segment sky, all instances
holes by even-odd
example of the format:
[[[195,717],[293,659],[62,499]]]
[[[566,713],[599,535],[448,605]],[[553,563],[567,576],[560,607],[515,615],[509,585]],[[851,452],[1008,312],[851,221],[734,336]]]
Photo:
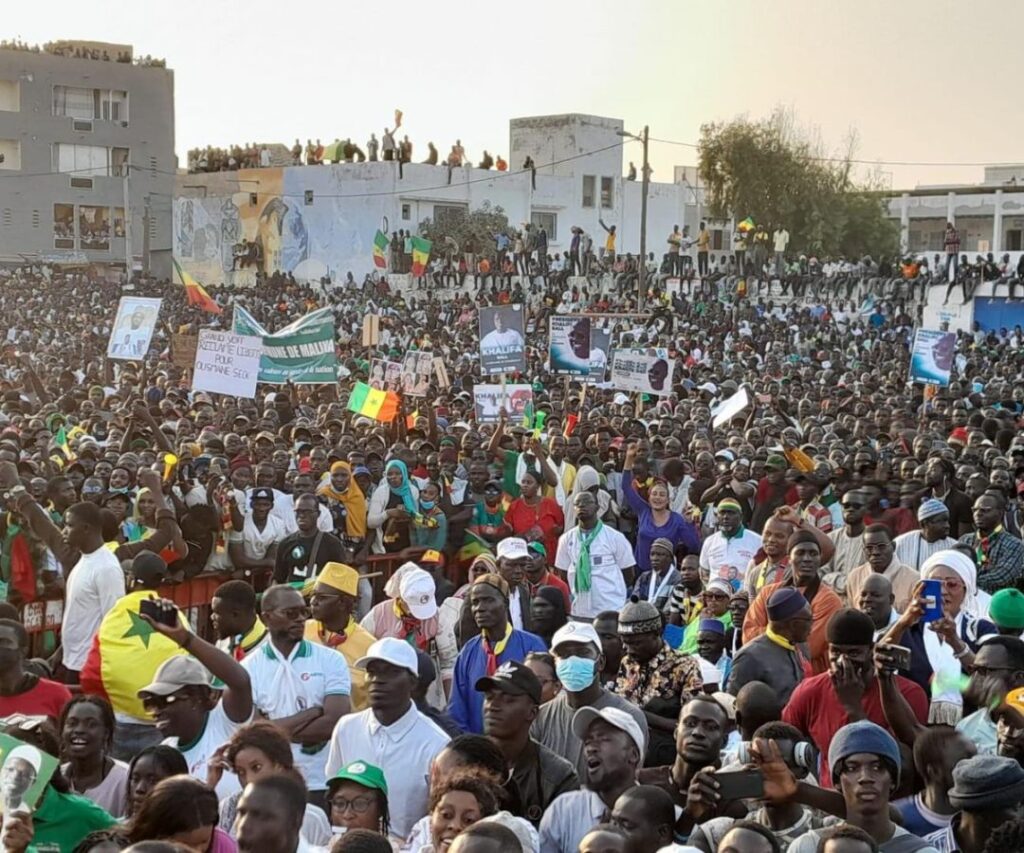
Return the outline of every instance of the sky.
[[[590,0],[586,3],[530,0],[486,6],[415,3],[406,1],[299,4],[265,2],[110,0],[93,4],[53,0],[45,3],[6,3],[0,36],[38,43],[64,38],[133,43],[136,53],[164,57],[175,76],[175,147],[182,165],[188,149],[199,146],[351,137],[359,144],[391,123],[395,107],[404,110],[403,129],[414,143],[413,160],[423,160],[429,139],[444,153],[458,136],[474,162],[484,150],[507,156],[510,117],[576,112],[620,118],[636,133],[647,123],[652,138],[674,142],[651,142],[653,180],[672,180],[672,166],[694,164],[702,124],[745,116],[758,120],[782,105],[819,136],[829,153],[840,153],[852,129],[858,137],[857,153],[893,187],[981,181],[984,163],[1024,162],[1024,112],[1014,104],[1020,65],[1011,41],[999,35],[1024,29],[1024,3],[994,0],[770,0],[691,3],[687,0]],[[641,161],[638,144],[629,143],[623,161]]]

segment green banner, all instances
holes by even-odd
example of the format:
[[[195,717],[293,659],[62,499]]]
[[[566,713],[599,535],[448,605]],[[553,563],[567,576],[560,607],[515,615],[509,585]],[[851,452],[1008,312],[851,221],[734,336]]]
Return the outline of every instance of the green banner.
[[[337,380],[337,358],[335,344],[335,322],[333,312],[328,308],[319,309],[303,316],[279,331],[272,334],[267,332],[245,309],[235,305],[233,311],[233,331],[238,334],[262,336],[263,352],[260,363],[259,382],[271,384],[284,384],[289,380],[296,384],[334,384]]]

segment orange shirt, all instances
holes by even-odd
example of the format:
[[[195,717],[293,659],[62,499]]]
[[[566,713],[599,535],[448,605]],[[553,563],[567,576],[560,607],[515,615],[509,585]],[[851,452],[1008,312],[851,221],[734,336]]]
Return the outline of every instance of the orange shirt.
[[[834,613],[844,607],[837,594],[822,583],[811,604],[812,614],[812,627],[807,644],[809,651],[810,662],[815,673],[825,672],[828,668],[828,644],[826,636],[826,629],[828,622]],[[767,602],[776,589],[782,587],[782,583],[765,584],[751,605],[743,624],[743,640],[745,644],[764,633],[768,625]]]

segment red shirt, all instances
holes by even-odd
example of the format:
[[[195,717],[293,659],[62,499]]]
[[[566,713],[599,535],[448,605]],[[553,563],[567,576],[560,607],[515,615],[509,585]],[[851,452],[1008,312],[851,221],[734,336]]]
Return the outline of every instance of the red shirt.
[[[535,596],[538,589],[542,586],[548,586],[553,587],[561,591],[565,604],[567,614],[571,612],[571,605],[570,592],[566,583],[549,570],[548,570],[538,583],[534,584],[527,579],[526,581],[530,594],[531,598]]]
[[[820,771],[819,782],[822,788],[832,788],[833,784],[828,769],[827,754],[832,739],[836,732],[849,722],[846,712],[840,703],[830,679],[830,674],[826,672],[804,680],[796,687],[782,713],[782,721],[792,725],[809,735],[820,753]],[[925,693],[919,685],[901,676],[896,676],[897,687],[921,724],[927,724],[929,703]],[[866,718],[893,733],[883,713],[878,679],[874,679],[862,697],[861,706]]]
[[[15,695],[0,695],[0,717],[4,717],[17,713],[28,715],[44,715],[57,719],[66,703],[71,699],[71,693],[64,684],[41,678],[31,689]]]
[[[863,521],[866,526],[875,523],[885,524],[892,532],[893,537],[918,529],[913,513],[908,509],[901,507],[884,509],[878,517],[871,517],[866,514]]]

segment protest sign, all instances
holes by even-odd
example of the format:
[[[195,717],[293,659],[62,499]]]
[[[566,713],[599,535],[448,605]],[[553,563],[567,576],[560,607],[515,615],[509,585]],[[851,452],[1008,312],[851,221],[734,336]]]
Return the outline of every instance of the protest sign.
[[[194,366],[198,341],[198,335],[185,333],[174,333],[171,339],[171,359],[173,364],[181,368],[191,370]]]
[[[401,362],[394,362],[381,359],[374,359],[371,363],[369,381],[370,387],[376,390],[385,390],[396,391],[400,390],[402,366]]]
[[[263,339],[258,336],[248,336],[202,328],[199,333],[192,382],[193,389],[225,394],[240,397],[254,398],[260,367]]]
[[[414,351],[406,354],[402,364],[400,379],[403,394],[409,396],[426,396],[429,390],[433,369],[433,353],[424,351]]]
[[[131,360],[142,360],[148,351],[161,305],[162,299],[128,296],[123,296],[120,300],[108,344],[107,357],[112,359]]]
[[[910,375],[911,381],[948,386],[954,359],[956,344],[956,333],[924,329],[916,329],[911,355]]]
[[[713,429],[716,429],[727,423],[750,405],[750,398],[745,387],[741,387],[737,392],[711,409]]]
[[[669,359],[666,348],[635,348],[631,349],[617,349],[614,354],[611,378],[612,387],[625,391],[635,391],[655,395],[669,395],[672,391],[672,377],[674,365]]]
[[[271,384],[284,384],[289,381],[298,384],[336,383],[337,377],[337,358],[335,344],[335,324],[333,312],[328,308],[319,309],[303,316],[277,332],[270,334],[243,308],[237,305],[233,309],[233,332],[242,335],[257,335],[263,338],[263,351],[260,364],[259,382]]]
[[[591,318],[575,315],[553,315],[550,319],[549,334],[549,359],[551,372],[555,374],[588,376],[590,372],[591,326]]]
[[[520,372],[525,372],[525,340],[523,332],[523,314],[521,306],[501,306],[481,309],[479,313],[480,353],[481,368],[483,375]]]
[[[591,318],[590,349],[590,370],[587,381],[591,383],[601,383],[605,381],[612,354],[611,335],[611,323],[603,324],[600,317]]]
[[[0,734],[0,805],[4,814],[20,811],[31,813],[43,794],[58,764],[57,759],[35,746],[8,735]],[[16,725],[18,716],[25,720],[34,719],[16,714],[8,718],[12,725]]]
[[[490,385],[476,385],[473,390],[477,423],[495,423],[499,421],[500,413],[503,403],[510,423],[520,421],[528,405],[532,405],[533,394],[531,385],[524,384]]]

